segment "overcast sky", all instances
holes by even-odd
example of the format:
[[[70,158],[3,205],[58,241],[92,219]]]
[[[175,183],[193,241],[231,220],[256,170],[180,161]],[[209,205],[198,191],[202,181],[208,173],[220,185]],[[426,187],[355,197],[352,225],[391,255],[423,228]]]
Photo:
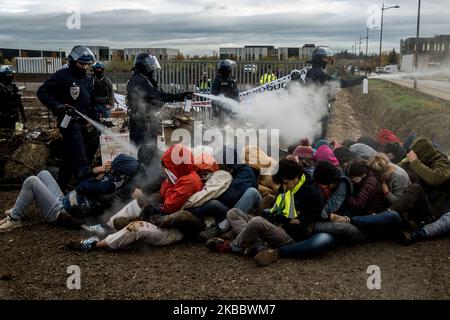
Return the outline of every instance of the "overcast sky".
[[[306,43],[313,43],[317,45],[328,45],[335,51],[350,49],[360,36],[365,37],[367,21],[369,17],[367,10],[370,6],[382,6],[374,1],[340,0],[333,1],[325,0],[232,0],[228,1],[194,0],[158,0],[142,1],[96,0],[64,1],[0,0],[0,48],[56,49],[62,48],[69,50],[74,44],[103,45],[113,48],[136,47],[166,47],[179,49],[185,54],[211,54],[220,47],[238,47],[246,45],[275,45],[276,47],[301,46]],[[400,5],[400,9],[392,9],[384,11],[383,50],[398,49],[400,39],[416,36],[417,0],[399,0],[385,5]],[[421,25],[421,36],[429,37],[439,34],[450,34],[450,0],[423,0],[422,4]],[[73,8],[79,8],[81,15],[81,29],[69,30],[66,21],[73,13]],[[369,51],[377,52],[379,44],[379,30],[369,30]],[[365,50],[365,39],[360,49]]]

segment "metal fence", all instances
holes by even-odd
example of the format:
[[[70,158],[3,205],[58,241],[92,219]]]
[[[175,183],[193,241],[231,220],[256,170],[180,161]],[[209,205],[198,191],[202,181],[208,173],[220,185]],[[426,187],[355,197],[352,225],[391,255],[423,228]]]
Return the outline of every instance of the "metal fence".
[[[161,69],[156,75],[156,79],[159,85],[167,92],[195,91],[204,73],[207,74],[208,79],[213,80],[217,69],[218,61],[161,61]],[[287,75],[294,69],[302,69],[305,65],[305,61],[273,61],[267,62],[237,61],[233,73],[240,91],[245,91],[260,85],[260,79],[269,69],[279,77]],[[124,72],[118,73],[105,74],[110,78],[114,85],[116,91],[122,93],[126,93],[126,82],[131,78],[131,72]],[[24,83],[33,82],[43,82],[50,74],[22,73],[18,72],[17,76],[18,80]]]
[[[18,73],[27,74],[51,74],[55,72],[60,69],[61,69],[62,65],[60,58],[54,58],[42,57],[30,58],[18,57],[14,59]]]

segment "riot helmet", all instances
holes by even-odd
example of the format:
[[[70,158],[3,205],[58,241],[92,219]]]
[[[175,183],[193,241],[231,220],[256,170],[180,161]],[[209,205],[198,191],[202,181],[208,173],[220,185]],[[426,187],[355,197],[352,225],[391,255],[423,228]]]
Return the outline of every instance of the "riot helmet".
[[[161,69],[160,65],[156,57],[148,53],[140,53],[136,58],[134,64],[134,70],[145,75],[150,76],[154,71],[159,70]]]
[[[329,58],[330,54],[325,48],[320,47],[316,49],[315,49],[312,54],[312,58],[310,62],[314,65],[312,66],[319,66],[323,69],[325,69],[327,65],[328,61],[328,56]]]
[[[236,64],[234,61],[227,59],[223,60],[221,60],[218,65],[218,73],[225,77],[229,77],[231,73],[233,68]]]
[[[0,67],[0,82],[6,85],[10,85],[12,82],[16,71],[14,67],[10,65],[4,65]]]
[[[103,75],[105,68],[105,64],[102,62],[98,61],[93,64],[91,70],[96,78],[101,78]]]

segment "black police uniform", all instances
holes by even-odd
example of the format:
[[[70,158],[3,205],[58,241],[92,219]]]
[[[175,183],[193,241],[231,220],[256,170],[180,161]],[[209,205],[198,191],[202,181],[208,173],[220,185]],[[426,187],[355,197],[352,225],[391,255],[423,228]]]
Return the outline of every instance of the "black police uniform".
[[[239,102],[239,90],[233,76],[225,77],[218,72],[213,80],[211,87],[211,94],[216,95],[223,95],[228,98],[232,99]],[[225,121],[225,116],[231,116],[232,112],[230,110],[226,109],[220,104],[213,102],[212,101],[212,105],[214,117],[219,118],[219,126],[223,126]]]
[[[130,139],[137,146],[148,143],[156,143],[157,135],[161,133],[161,127],[160,120],[157,114],[165,102],[183,101],[188,93],[171,94],[163,92],[158,86],[155,80],[135,71],[132,76],[127,85],[127,102],[129,119]]]
[[[94,143],[92,148],[89,148],[90,142],[93,141],[93,134],[98,139],[98,130],[94,134],[87,129],[87,121],[75,113],[65,110],[60,106],[66,104],[72,106],[78,111],[86,115],[93,120],[98,121],[96,113],[91,103],[92,83],[91,77],[86,75],[78,75],[73,66],[58,71],[49,78],[44,83],[37,91],[37,95],[40,100],[57,118],[58,127],[63,137],[63,164],[60,169],[58,181],[62,189],[69,181],[71,176],[74,175],[78,181],[83,179],[88,172],[96,150],[98,143]],[[72,118],[67,128],[62,128],[60,124],[67,112],[72,116]]]
[[[9,85],[0,82],[0,129],[6,129],[15,130],[15,123],[19,121],[19,114],[24,122],[26,121],[23,104],[22,105],[21,95],[17,87],[13,82]]]
[[[20,93],[17,87],[14,83],[8,84],[9,85],[0,82],[0,177],[4,177],[4,167],[8,159],[20,144],[16,141],[13,138],[15,130],[15,125],[19,120],[19,114],[23,122],[26,122],[26,119]]]
[[[110,79],[104,76],[100,78],[95,77],[92,77],[93,81],[92,98],[92,103],[94,106],[98,115],[99,116],[106,104],[107,105],[114,105],[114,93],[112,83]],[[95,108],[98,106],[100,108]],[[105,116],[105,114],[102,115]]]

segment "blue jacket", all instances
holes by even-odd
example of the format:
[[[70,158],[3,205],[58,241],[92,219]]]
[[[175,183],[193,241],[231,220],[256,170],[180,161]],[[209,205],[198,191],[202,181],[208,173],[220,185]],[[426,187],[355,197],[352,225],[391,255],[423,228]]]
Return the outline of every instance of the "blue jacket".
[[[249,166],[245,164],[237,164],[229,166],[233,169],[232,173],[233,179],[229,187],[217,200],[221,201],[225,205],[230,208],[234,207],[236,203],[247,189],[253,187],[257,189],[258,185],[258,176],[253,169]]]

